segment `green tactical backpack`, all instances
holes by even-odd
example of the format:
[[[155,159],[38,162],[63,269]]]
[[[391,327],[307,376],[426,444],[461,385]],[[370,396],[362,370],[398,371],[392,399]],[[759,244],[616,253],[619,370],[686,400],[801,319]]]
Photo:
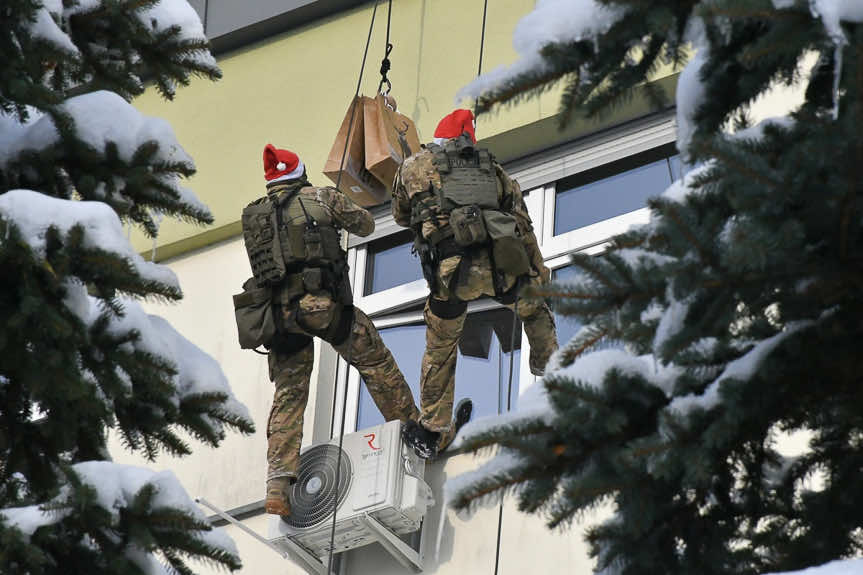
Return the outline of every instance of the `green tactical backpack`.
[[[280,284],[289,273],[300,271],[304,267],[338,268],[344,265],[346,259],[340,243],[340,232],[325,209],[314,201],[304,201],[300,196],[300,188],[296,187],[275,197],[265,197],[252,202],[243,210],[241,219],[244,242],[254,277],[260,286],[270,286]],[[320,285],[312,289],[321,289]]]
[[[454,241],[461,246],[491,245],[491,252],[495,267],[499,272],[519,276],[530,272],[530,261],[517,227],[517,221],[514,216],[500,209],[500,185],[493,163],[493,157],[488,150],[474,147],[468,139],[460,138],[448,141],[444,146],[428,146],[434,155],[433,163],[440,176],[441,184],[437,199],[442,212],[448,213]]]

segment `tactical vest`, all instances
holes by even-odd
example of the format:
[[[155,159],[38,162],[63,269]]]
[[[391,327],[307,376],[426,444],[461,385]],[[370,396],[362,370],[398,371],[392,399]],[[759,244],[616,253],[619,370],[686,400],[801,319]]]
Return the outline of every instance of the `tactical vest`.
[[[427,239],[439,260],[454,255],[469,255],[468,247],[488,246],[496,269],[500,272],[519,276],[530,271],[529,261],[513,215],[501,210],[501,184],[497,176],[491,153],[484,148],[476,148],[466,136],[447,141],[443,146],[432,144],[427,148],[433,155],[433,164],[440,177],[440,186],[437,190],[431,185],[427,191],[411,196],[411,225],[421,227],[423,222],[437,220],[432,206],[436,204],[438,213],[447,217],[448,223],[434,231]]]
[[[346,258],[340,244],[340,232],[328,212],[319,202],[302,196],[301,189],[308,187],[306,181],[288,187],[285,191],[255,200],[242,211],[242,225],[244,242],[255,279],[259,286],[276,285],[283,282],[288,276],[302,271],[306,268],[328,268],[340,275],[346,264]]]

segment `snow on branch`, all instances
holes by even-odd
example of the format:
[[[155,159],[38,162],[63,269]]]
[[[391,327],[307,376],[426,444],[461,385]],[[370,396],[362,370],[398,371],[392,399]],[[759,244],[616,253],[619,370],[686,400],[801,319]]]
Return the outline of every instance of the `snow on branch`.
[[[719,386],[725,380],[748,380],[756,373],[764,359],[786,339],[790,336],[805,328],[812,326],[814,322],[808,321],[803,321],[788,325],[786,329],[775,335],[760,341],[741,357],[729,363],[718,377],[708,385],[701,395],[691,394],[674,399],[666,410],[686,415],[696,408],[706,410],[711,409],[720,403]]]
[[[838,560],[818,566],[792,572],[766,574],[769,575],[858,575],[863,572],[863,559],[852,559],[848,560]]]
[[[0,216],[12,221],[20,232],[25,242],[39,255],[44,255],[46,247],[46,233],[49,227],[54,227],[64,234],[78,224],[85,229],[84,238],[87,246],[107,251],[127,260],[142,278],[170,287],[179,293],[179,283],[174,273],[165,266],[146,261],[135,252],[124,234],[121,222],[114,210],[104,203],[58,199],[30,190],[12,190],[0,195]]]
[[[162,1],[149,8],[138,13],[139,19],[144,23],[150,25],[155,32],[160,32],[175,26],[181,27],[179,39],[183,41],[198,41],[203,42],[207,41],[199,16],[186,0],[160,0]],[[192,60],[201,65],[213,68],[217,68],[216,60],[208,50],[202,50],[190,55]]]
[[[121,522],[120,511],[134,505],[136,497],[145,486],[150,485],[155,488],[155,494],[151,502],[151,509],[170,508],[187,514],[200,523],[207,523],[207,517],[188,495],[173,472],[169,471],[156,472],[146,468],[103,461],[89,461],[73,465],[72,469],[81,481],[96,491],[96,504],[111,514],[113,524]],[[0,513],[7,522],[29,537],[40,527],[58,523],[73,511],[63,507],[63,503],[70,494],[70,487],[66,485],[53,502],[60,509],[47,511],[47,505],[33,505],[24,507],[1,509]],[[221,529],[194,531],[194,537],[207,545],[235,556],[239,553],[233,540]],[[127,554],[148,574],[167,573],[152,554],[133,546]]]
[[[123,310],[123,316],[113,318],[107,331],[115,335],[122,335],[133,329],[140,335],[134,347],[172,363],[178,373],[173,377],[175,390],[174,405],[179,406],[183,399],[206,394],[224,394],[227,399],[221,403],[219,410],[237,420],[253,421],[247,408],[235,398],[228,381],[217,361],[192,343],[178,332],[164,319],[157,315],[147,314],[134,299],[119,298],[119,303]],[[69,285],[68,289],[71,295],[67,297],[67,306],[88,325],[92,325],[103,311],[100,300],[86,294],[85,288],[80,285]],[[215,436],[223,436],[223,423],[212,418],[203,416]]]
[[[206,42],[207,40],[198,14],[186,0],[161,0],[154,5],[143,10],[134,11],[134,16],[145,26],[156,32],[162,32],[174,27],[180,27],[179,40],[190,42]],[[65,9],[65,16],[93,13],[101,9],[107,2],[103,0],[79,0],[76,4]],[[209,67],[217,68],[216,62],[208,50],[201,50],[190,56],[191,60],[199,64]],[[45,4],[61,4],[60,0],[44,0]],[[52,10],[55,14],[59,14],[61,10]]]
[[[551,358],[545,378],[564,378],[597,388],[601,387],[607,374],[613,370],[630,375],[638,375],[648,383],[657,387],[670,397],[674,382],[683,370],[675,366],[664,366],[655,364],[651,356],[634,356],[622,349],[604,349],[580,356],[569,366],[560,367],[556,357]],[[508,413],[483,417],[468,423],[462,429],[452,445],[456,449],[473,439],[494,429],[538,419],[550,423],[555,419],[555,412],[550,402],[545,385],[540,380],[519,397],[518,408]],[[514,450],[500,449],[494,457],[479,468],[448,479],[444,487],[445,501],[449,504],[478,484],[494,476],[506,475],[524,462]]]
[[[67,34],[62,30],[58,23],[63,13],[62,0],[42,0],[42,6],[36,10],[35,21],[30,23],[30,32],[33,37],[42,39],[60,50],[71,54],[78,55],[79,51]]]
[[[516,62],[506,67],[502,66],[477,78],[459,91],[456,97],[456,101],[476,98],[503,85],[507,82],[525,73],[541,71],[547,66],[541,55],[542,48],[549,44],[590,40],[607,31],[625,14],[625,10],[618,7],[609,7],[593,0],[539,0],[534,10],[521,19],[516,27],[513,37],[513,45],[520,58]]]
[[[150,163],[179,166],[186,172],[193,172],[195,168],[193,160],[181,146],[170,124],[163,119],[145,116],[116,93],[107,91],[97,91],[68,99],[56,108],[58,112],[66,115],[73,121],[76,138],[104,155],[108,143],[115,144],[120,158],[131,163],[135,154],[144,144],[155,142],[159,145]],[[53,118],[36,110],[29,110],[30,120],[22,124],[13,117],[0,115],[0,169],[19,158],[22,153],[31,150],[42,150],[60,143],[61,139]],[[156,174],[160,181],[177,195],[179,203],[204,216],[210,216],[209,209],[188,189],[181,186],[176,172]],[[115,182],[122,186],[122,181]]]

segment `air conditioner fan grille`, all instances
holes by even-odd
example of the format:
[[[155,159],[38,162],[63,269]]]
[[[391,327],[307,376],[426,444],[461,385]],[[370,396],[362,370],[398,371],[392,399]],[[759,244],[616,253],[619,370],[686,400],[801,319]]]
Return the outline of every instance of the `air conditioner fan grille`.
[[[334,499],[338,498],[338,506],[342,503],[348,492],[352,477],[352,470],[349,457],[335,445],[323,444],[311,448],[301,455],[297,477],[291,492],[291,515],[282,518],[285,522],[295,528],[305,528],[317,525],[332,515]],[[336,478],[339,454],[341,461],[337,486]]]

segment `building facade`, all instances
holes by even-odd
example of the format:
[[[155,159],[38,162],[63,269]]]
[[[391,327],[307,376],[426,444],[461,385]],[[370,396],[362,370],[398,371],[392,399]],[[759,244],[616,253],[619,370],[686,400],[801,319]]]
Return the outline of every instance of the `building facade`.
[[[260,153],[266,142],[298,152],[314,185],[332,184],[320,173],[355,89],[374,4],[332,0],[255,1],[199,0],[190,2],[199,12],[225,77],[217,83],[195,81],[167,105],[151,89],[134,103],[142,112],[170,120],[181,143],[195,160],[199,171],[187,184],[212,209],[216,223],[207,229],[166,222],[155,245],[136,237],[138,250],[170,266],[177,274],[186,297],[180,304],[148,306],[220,362],[238,398],[248,406],[259,429],[253,437],[229,436],[218,450],[197,446],[192,456],[178,460],[162,457],[151,466],[174,470],[189,491],[229,511],[255,532],[266,534],[269,517],[263,513],[267,417],[273,395],[265,358],[238,348],[231,298],[251,274],[240,234],[241,208],[265,192]],[[658,72],[653,82],[668,95],[669,108],[653,110],[640,95],[600,122],[577,118],[563,132],[557,128],[558,90],[478,118],[477,137],[521,184],[547,264],[560,281],[572,276],[568,255],[576,252],[599,253],[609,237],[647,219],[646,198],[661,193],[679,174],[673,102],[677,73],[670,69]],[[421,540],[414,542],[423,557],[426,573],[459,574],[590,573],[591,565],[579,523],[564,531],[548,531],[539,517],[520,514],[512,500],[478,510],[471,518],[459,517],[441,503],[445,479],[475,468],[481,461],[470,455],[457,455],[429,464],[426,475],[438,501],[426,517]],[[429,141],[437,121],[455,107],[454,94],[478,73],[484,3],[453,0],[399,0],[393,2],[390,33],[393,91],[401,112],[414,119],[423,141]],[[367,238],[347,238],[355,303],[373,319],[416,394],[424,342],[422,307],[427,291],[417,259],[411,254],[409,233],[394,224],[387,204],[373,207],[377,230]],[[508,349],[513,327],[511,313],[492,301],[471,302],[464,340],[487,343],[461,347],[455,398],[472,397],[477,417],[496,414],[518,404],[518,395],[537,382],[527,368],[528,342],[517,326],[514,349]],[[312,386],[305,420],[304,446],[326,441],[337,434],[343,419],[348,432],[383,421],[356,373],[349,370],[328,345],[316,341]],[[488,3],[482,67],[486,71],[512,62],[517,57],[510,44],[515,24],[535,6],[532,0]],[[240,550],[245,573],[299,573],[303,571],[234,526],[227,525]],[[377,544],[342,554],[338,569],[347,574],[409,572]],[[379,3],[361,92],[374,95],[380,78],[377,69],[384,52],[388,4]],[[566,342],[579,327],[568,318],[558,318],[558,340]],[[117,446],[112,450],[118,462],[142,464]]]

